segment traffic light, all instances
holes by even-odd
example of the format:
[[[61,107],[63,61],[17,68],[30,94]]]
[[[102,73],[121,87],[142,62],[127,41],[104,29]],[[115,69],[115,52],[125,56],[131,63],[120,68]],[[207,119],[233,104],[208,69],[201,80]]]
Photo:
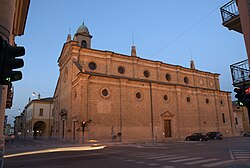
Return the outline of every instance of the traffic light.
[[[236,92],[235,98],[239,99],[237,100],[238,104],[238,105],[243,106],[245,106],[245,102],[244,98],[245,100],[245,95],[242,89],[238,87],[234,89],[234,92]]]
[[[245,102],[245,105],[249,106],[250,104],[250,88],[249,86],[246,90],[245,88],[245,92],[244,90],[245,94],[244,98]]]
[[[0,84],[3,85],[8,85],[12,82],[14,81],[21,80],[22,78],[22,72],[20,71],[13,71],[13,69],[15,69],[20,68],[24,66],[24,62],[23,59],[15,58],[18,57],[22,56],[25,54],[25,50],[24,47],[17,46],[13,46],[9,45],[7,41],[3,40],[1,36],[0,37]]]
[[[13,97],[14,92],[13,89],[11,82],[8,86],[7,96],[6,103],[6,108],[10,109],[12,107]]]

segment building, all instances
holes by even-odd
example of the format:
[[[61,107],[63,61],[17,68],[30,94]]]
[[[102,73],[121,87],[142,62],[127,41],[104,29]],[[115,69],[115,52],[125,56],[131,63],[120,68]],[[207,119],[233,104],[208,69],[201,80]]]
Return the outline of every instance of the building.
[[[231,73],[233,82],[233,86],[238,87],[242,90],[242,94],[244,95],[244,99],[246,107],[247,107],[248,111],[245,118],[249,118],[250,114],[250,95],[246,92],[250,87],[250,73],[249,69],[250,57],[250,38],[249,34],[250,30],[250,0],[230,0],[229,2],[224,5],[220,8],[222,19],[222,25],[226,27],[230,30],[233,30],[243,35],[245,43],[247,54],[248,59],[230,65]],[[248,126],[244,126],[245,128],[249,128],[250,119],[249,121],[244,123],[244,124],[248,123]]]
[[[250,39],[249,35],[250,29],[250,0],[230,0],[229,2],[224,5],[220,8],[222,17],[223,26],[227,27],[229,30],[233,30],[239,33],[243,34],[244,39],[248,57],[248,58],[250,62]]]
[[[239,106],[236,101],[234,101],[232,102],[233,106],[233,109],[235,122],[236,130],[237,133],[245,132],[249,130],[249,124],[248,111],[246,107],[244,106]]]
[[[46,139],[50,138],[52,133],[51,131],[53,127],[53,117],[52,113],[53,107],[53,99],[51,98],[42,98],[41,100],[40,96],[38,99],[31,100],[25,107],[25,115],[24,113],[25,119],[25,129],[24,127],[25,133],[23,133],[26,138],[32,138],[36,139],[39,138]]]
[[[23,132],[25,127],[24,126],[23,117],[21,114],[20,116],[16,116],[14,122],[14,133],[16,137],[18,136],[22,137],[23,136]]]
[[[219,74],[201,71],[194,68],[194,61],[191,61],[191,67],[187,68],[177,65],[172,65],[158,61],[144,59],[137,56],[135,46],[132,46],[131,54],[130,56],[112,52],[93,49],[91,47],[91,36],[87,27],[83,23],[78,29],[73,38],[68,34],[67,40],[63,47],[58,61],[60,70],[60,74],[54,95],[54,137],[62,140],[71,141],[87,141],[91,140],[104,141],[141,142],[149,141],[182,140],[188,135],[194,132],[220,131],[226,136],[233,136],[235,132],[235,124],[233,116],[232,106],[230,92],[220,91]]]

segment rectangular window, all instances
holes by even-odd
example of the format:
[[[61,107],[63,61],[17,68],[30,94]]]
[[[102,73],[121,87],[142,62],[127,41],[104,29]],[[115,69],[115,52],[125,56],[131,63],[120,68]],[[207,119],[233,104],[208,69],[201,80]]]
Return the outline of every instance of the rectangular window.
[[[43,108],[40,108],[39,112],[39,116],[43,116]]]
[[[225,116],[223,112],[222,115],[223,123],[226,123]]]
[[[236,125],[238,125],[238,120],[236,116],[235,121]]]

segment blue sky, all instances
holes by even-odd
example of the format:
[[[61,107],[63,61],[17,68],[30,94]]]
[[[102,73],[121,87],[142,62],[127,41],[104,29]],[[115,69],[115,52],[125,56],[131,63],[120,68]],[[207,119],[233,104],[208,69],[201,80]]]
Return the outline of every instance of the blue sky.
[[[72,37],[83,21],[93,36],[92,41],[92,48],[102,50],[107,50],[129,55],[134,40],[137,50],[137,55],[142,58],[156,60],[171,64],[189,67],[191,56],[195,63],[196,69],[221,74],[220,79],[221,90],[229,91],[233,91],[232,81],[229,66],[234,63],[243,60],[247,58],[243,36],[222,26],[221,16],[219,8],[229,0],[119,0],[32,0],[30,6],[24,35],[16,38],[16,43],[25,47],[26,53],[24,57],[25,65],[21,70],[23,73],[23,79],[14,83],[14,100],[12,109],[5,111],[9,118],[9,122],[13,122],[13,116],[19,115],[28,102],[30,96],[33,100],[32,92],[40,93],[42,98],[47,97],[52,97],[54,92],[59,74],[59,69],[57,63],[62,47],[66,40],[67,34],[71,33]]]

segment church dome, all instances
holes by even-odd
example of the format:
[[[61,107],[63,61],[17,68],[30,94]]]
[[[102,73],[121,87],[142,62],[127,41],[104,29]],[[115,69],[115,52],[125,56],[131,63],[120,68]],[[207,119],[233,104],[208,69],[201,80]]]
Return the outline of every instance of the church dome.
[[[77,29],[77,33],[84,33],[89,34],[89,30],[88,29],[84,24],[84,23]]]

